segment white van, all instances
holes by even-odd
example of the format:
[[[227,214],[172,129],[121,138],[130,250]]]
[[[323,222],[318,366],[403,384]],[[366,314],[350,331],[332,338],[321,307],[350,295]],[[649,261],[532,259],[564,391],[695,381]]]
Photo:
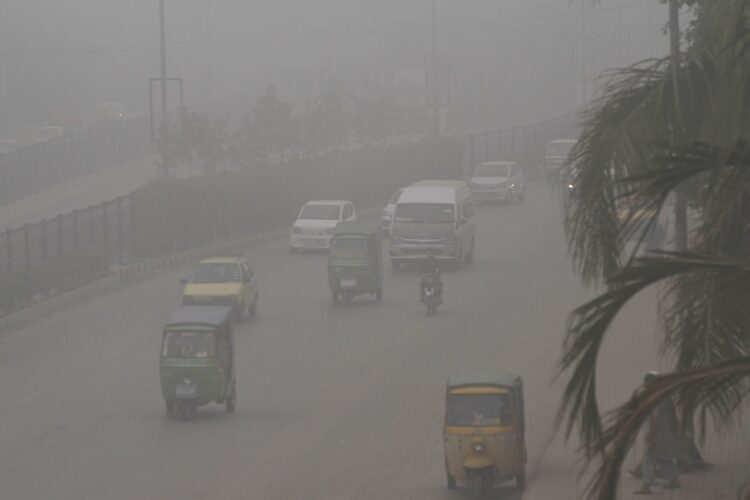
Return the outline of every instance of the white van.
[[[561,139],[548,142],[545,157],[545,163],[543,169],[548,180],[559,178],[561,174],[561,168],[568,160],[569,154],[577,143],[577,139]]]
[[[426,257],[428,250],[432,250],[433,256],[439,260],[451,262],[458,267],[465,262],[471,262],[474,256],[476,223],[471,191],[465,181],[428,180],[415,183],[405,188],[397,200],[391,231],[390,256],[394,270],[399,269],[402,264],[409,262],[418,262]]]

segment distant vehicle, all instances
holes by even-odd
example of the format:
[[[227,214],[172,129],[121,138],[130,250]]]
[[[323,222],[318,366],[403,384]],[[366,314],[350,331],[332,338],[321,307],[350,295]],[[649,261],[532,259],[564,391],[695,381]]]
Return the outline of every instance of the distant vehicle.
[[[188,279],[180,280],[185,286],[181,304],[188,305],[198,304],[227,305],[233,308],[234,317],[237,322],[242,320],[246,311],[251,318],[256,315],[259,295],[256,279],[245,258],[232,256],[223,256],[205,259],[197,265]]]
[[[451,263],[459,268],[462,263],[472,263],[475,249],[475,213],[470,189],[464,181],[446,180],[427,180],[417,182],[405,188],[397,202],[391,231],[390,256],[394,270],[399,270],[402,264],[422,261],[430,250],[434,257],[440,261]]]
[[[544,172],[547,179],[558,179],[561,173],[560,169],[568,159],[570,153],[578,141],[574,139],[562,139],[560,140],[554,140],[548,143],[545,157]]]
[[[63,135],[63,131],[62,127],[56,126],[43,126],[36,129],[33,139],[33,143],[40,143],[52,140],[61,138]]]
[[[97,120],[102,121],[111,121],[125,119],[128,115],[126,103],[118,102],[105,102],[100,105],[97,111]]]
[[[382,301],[383,289],[383,283],[381,229],[376,220],[367,222],[341,222],[334,230],[331,241],[328,263],[328,279],[332,298],[335,304],[342,298],[348,305],[355,296],[366,294],[373,294],[378,302]]]
[[[470,186],[475,201],[523,201],[525,192],[525,185],[522,170],[519,164],[514,161],[496,161],[483,163],[477,166],[470,181]]]
[[[5,154],[15,150],[19,148],[23,145],[21,141],[16,139],[4,138],[0,140],[0,154]]]
[[[439,269],[436,269],[430,274],[423,276],[420,283],[421,293],[421,299],[427,311],[427,315],[431,316],[435,314],[438,306],[442,304],[442,296],[443,286]]]
[[[290,243],[292,252],[304,249],[329,249],[332,235],[339,222],[346,221],[357,221],[357,216],[352,202],[344,200],[314,200],[303,206],[291,230]]]
[[[393,218],[395,213],[396,203],[398,199],[403,191],[403,189],[399,189],[389,200],[384,209],[382,217],[382,230],[385,235],[390,235],[391,227],[393,223]]]

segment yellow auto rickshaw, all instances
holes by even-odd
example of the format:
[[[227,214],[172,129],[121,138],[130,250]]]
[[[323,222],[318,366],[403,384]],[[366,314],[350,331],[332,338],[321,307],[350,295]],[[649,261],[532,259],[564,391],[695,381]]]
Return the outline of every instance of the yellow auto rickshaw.
[[[525,486],[525,467],[527,459],[525,443],[525,422],[522,378],[516,374],[499,372],[489,375],[465,375],[451,377],[447,383],[444,434],[445,462],[448,489],[459,487],[472,488],[477,496],[485,495],[492,487],[508,480],[515,479],[517,488],[523,490]]]

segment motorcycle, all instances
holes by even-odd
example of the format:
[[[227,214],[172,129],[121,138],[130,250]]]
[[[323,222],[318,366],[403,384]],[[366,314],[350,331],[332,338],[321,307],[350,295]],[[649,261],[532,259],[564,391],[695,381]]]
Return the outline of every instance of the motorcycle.
[[[430,316],[436,313],[438,306],[442,304],[442,284],[440,281],[439,275],[437,272],[433,274],[425,276],[422,281],[422,294],[423,302],[427,310],[427,315]]]

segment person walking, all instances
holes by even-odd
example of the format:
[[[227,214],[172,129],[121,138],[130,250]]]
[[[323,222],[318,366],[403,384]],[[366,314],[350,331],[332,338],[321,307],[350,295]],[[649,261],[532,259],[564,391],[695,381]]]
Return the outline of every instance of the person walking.
[[[648,495],[652,493],[651,489],[658,468],[659,473],[667,482],[664,488],[680,488],[680,483],[676,473],[677,447],[677,438],[678,422],[675,407],[670,397],[659,403],[652,411],[646,422],[647,427],[645,438],[646,449],[642,464],[642,472],[643,486],[633,493],[640,495]],[[649,372],[644,378],[644,387],[652,384],[658,376],[658,372]]]

